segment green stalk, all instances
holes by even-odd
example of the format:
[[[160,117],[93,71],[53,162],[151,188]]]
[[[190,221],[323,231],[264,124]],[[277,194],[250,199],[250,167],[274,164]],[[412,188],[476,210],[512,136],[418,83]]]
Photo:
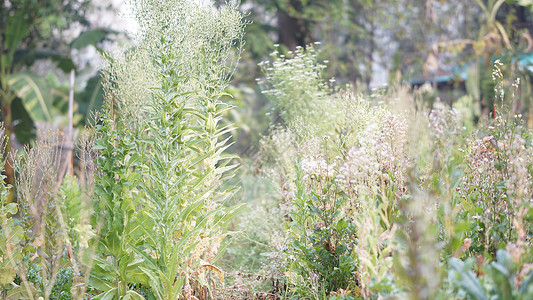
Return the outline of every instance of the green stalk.
[[[122,283],[123,296],[126,296],[127,287],[126,283],[127,282],[123,280]]]

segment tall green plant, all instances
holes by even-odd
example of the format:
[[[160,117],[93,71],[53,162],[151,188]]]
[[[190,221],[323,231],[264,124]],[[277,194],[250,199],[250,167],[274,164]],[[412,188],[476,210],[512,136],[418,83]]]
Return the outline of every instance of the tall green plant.
[[[281,118],[292,131],[303,136],[319,136],[323,134],[333,135],[334,130],[338,123],[338,102],[331,98],[331,90],[324,79],[323,71],[327,66],[318,60],[318,52],[311,44],[305,50],[301,47],[297,47],[295,51],[287,56],[281,55],[277,50],[272,53],[272,62],[263,62],[259,63],[266,78],[265,82],[259,82],[263,93],[271,101]]]
[[[232,127],[219,122],[231,107],[221,100],[233,71],[242,45],[243,25],[242,14],[231,3],[220,9],[179,0],[164,2],[145,0],[134,0],[132,5],[140,27],[139,46],[124,56],[111,60],[106,76],[107,84],[107,110],[99,129],[102,136],[97,147],[102,152],[99,161],[101,173],[97,180],[99,211],[106,224],[101,237],[101,255],[92,279],[104,293],[101,298],[136,296],[134,292],[127,290],[131,283],[141,284],[149,288],[151,294],[158,299],[176,299],[182,297],[216,298],[215,281],[223,282],[223,272],[213,264],[218,252],[223,235],[221,229],[236,212],[235,208],[226,209],[224,204],[233,191],[221,188],[222,183],[231,176],[233,156],[224,155]],[[111,277],[105,274],[105,269],[113,270]]]
[[[287,246],[289,276],[296,285],[293,289],[299,296],[319,298],[323,294],[343,290],[355,296],[359,295],[358,279],[356,273],[358,266],[356,251],[357,229],[355,224],[342,208],[349,201],[336,178],[327,177],[327,169],[306,176],[298,165],[296,177],[296,194],[290,214],[292,221],[286,225],[288,230],[289,240]],[[304,176],[312,179],[304,180]]]
[[[139,155],[135,155],[136,145],[131,132],[122,124],[113,119],[113,110],[102,117],[103,124],[96,127],[102,137],[96,141],[95,149],[101,151],[98,160],[99,173],[96,179],[95,194],[95,210],[97,214],[93,223],[94,227],[101,221],[103,225],[101,229],[98,251],[101,255],[95,258],[95,265],[89,282],[94,288],[105,292],[98,297],[105,299],[120,298],[127,295],[141,297],[133,291],[128,291],[128,283],[133,282],[147,284],[147,279],[139,275],[139,264],[143,262],[137,259],[129,246],[131,241],[139,237],[135,235],[136,222],[134,198],[138,192],[136,188],[140,175],[133,170],[135,166],[134,162],[138,159]]]

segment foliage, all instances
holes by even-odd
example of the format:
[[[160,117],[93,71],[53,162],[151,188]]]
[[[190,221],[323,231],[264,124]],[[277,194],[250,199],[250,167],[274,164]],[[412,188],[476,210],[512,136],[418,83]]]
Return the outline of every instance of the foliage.
[[[459,288],[461,292],[468,294],[473,299],[481,300],[494,298],[501,299],[529,299],[533,294],[533,272],[528,268],[521,268],[520,263],[514,260],[506,250],[502,249],[498,251],[496,256],[497,260],[485,265],[479,266],[480,270],[479,276],[470,270],[469,265],[473,261],[464,262],[456,258],[451,258],[449,262],[450,268],[448,272],[449,281],[455,286]]]
[[[51,85],[45,80],[30,72],[24,71],[24,68],[33,65],[36,60],[45,59],[51,59],[62,71],[67,72],[76,68],[71,58],[63,53],[61,48],[65,42],[55,36],[54,30],[60,32],[75,22],[84,25],[88,24],[83,13],[89,5],[89,1],[68,1],[64,2],[51,0],[42,2],[28,1],[12,1],[7,5],[2,5],[1,19],[2,29],[1,53],[0,72],[2,118],[8,131],[12,131],[11,103],[18,97],[22,100],[24,110],[28,112],[32,121],[52,121],[51,107],[54,98],[50,90],[57,87]],[[58,42],[46,44],[42,41],[55,38]],[[58,11],[62,11],[62,17],[57,16]],[[67,100],[67,92],[63,98]]]
[[[326,67],[318,59],[316,50],[311,46],[306,49],[299,47],[293,52],[289,53],[287,57],[276,51],[272,53],[273,61],[260,63],[267,79],[263,84],[262,91],[274,105],[284,121],[292,128],[295,133],[303,136],[309,134],[315,136],[321,134],[327,134],[333,130],[333,128],[313,128],[313,124],[323,124],[318,121],[325,117],[334,119],[330,112],[335,111],[334,103],[327,103],[329,89],[327,85],[321,81],[323,70]],[[309,124],[302,128],[296,124]],[[296,128],[301,128],[304,132],[296,132]],[[298,102],[293,100],[298,98]]]
[[[132,234],[134,229],[137,225],[133,219],[134,209],[132,188],[138,183],[139,176],[128,168],[137,157],[131,158],[130,153],[135,150],[135,142],[123,127],[113,128],[113,120],[103,119],[103,124],[95,127],[100,136],[95,145],[95,149],[99,151],[98,160],[99,173],[95,185],[95,215],[92,221],[94,227],[100,223],[104,224],[99,234],[98,251],[106,254],[110,258],[100,257],[95,258],[95,265],[89,281],[92,287],[105,292],[101,298],[126,295],[128,282],[138,282],[139,279],[133,280],[139,273],[138,268],[141,261],[135,259],[133,252],[127,245],[130,240],[134,240],[139,237]],[[143,277],[142,283],[147,283],[147,279]]]
[[[297,169],[296,185],[297,189],[294,201],[294,208],[290,213],[292,222],[286,225],[289,235],[286,252],[288,268],[287,273],[292,284],[295,284],[295,292],[302,296],[318,298],[323,292],[328,294],[342,289],[349,291],[356,290],[354,295],[358,296],[357,285],[357,260],[354,252],[356,245],[357,233],[355,224],[343,214],[341,207],[345,206],[347,200],[335,179],[329,178],[323,172],[304,175],[301,169]],[[304,181],[304,176],[312,177],[310,184]]]
[[[39,296],[45,299],[79,299],[83,297],[86,288],[87,271],[91,264],[91,252],[88,243],[94,230],[88,224],[88,218],[91,212],[91,207],[87,205],[86,189],[79,186],[75,177],[67,177],[62,185],[56,185],[57,178],[64,170],[66,163],[64,156],[66,152],[61,147],[63,139],[58,133],[49,133],[45,139],[39,139],[34,148],[27,148],[16,155],[15,162],[17,191],[19,203],[7,203],[8,187],[3,184],[1,220],[2,224],[1,231],[3,244],[1,245],[2,267],[7,276],[2,279],[3,299],[32,299]],[[72,215],[69,209],[77,210]],[[81,174],[85,174],[82,168]]]
[[[530,132],[513,116],[508,114],[516,93],[503,88],[503,75],[496,64],[493,75],[497,89],[500,116],[494,120],[483,120],[488,125],[474,127],[471,115],[466,114],[464,120],[460,112],[437,101],[429,108],[416,100],[428,94],[423,90],[413,93],[401,87],[356,98],[345,91],[305,94],[326,82],[314,70],[321,64],[309,58],[309,65],[302,64],[306,56],[304,52],[291,58],[275,57],[273,62],[265,64],[267,94],[272,99],[275,109],[273,113],[282,116],[286,128],[273,131],[263,145],[266,166],[262,166],[268,176],[285,179],[278,184],[280,205],[290,217],[287,227],[286,257],[280,261],[286,265],[290,293],[309,298],[352,294],[366,298],[381,296],[421,299],[446,298],[455,293],[443,275],[449,265],[441,261],[456,257],[475,257],[490,262],[502,248],[513,249],[523,260],[515,260],[520,269],[528,270],[530,257],[523,252],[532,228],[526,223],[531,179]],[[328,240],[341,235],[337,226],[313,226],[321,221],[332,224],[346,223],[350,238],[343,242],[337,242],[337,247],[348,250],[348,273],[339,265],[329,263],[337,257],[328,254],[332,248]],[[346,278],[346,274],[352,275],[351,284],[334,285]],[[312,81],[300,81],[296,78],[300,73],[309,75]],[[315,117],[316,111],[307,104],[323,108],[324,114]],[[306,82],[307,88],[294,83]]]
[[[95,117],[95,124],[82,132],[77,147],[79,165],[68,175],[68,147],[63,134],[55,132],[40,134],[33,148],[10,154],[16,171],[18,202],[10,203],[5,173],[0,176],[0,296],[6,299],[250,299],[376,299],[527,299],[531,297],[533,256],[531,251],[532,219],[533,134],[516,112],[520,82],[497,61],[491,71],[478,74],[490,79],[494,89],[493,119],[475,110],[480,94],[474,79],[467,83],[469,94],[451,105],[440,100],[430,83],[415,89],[397,84],[384,89],[342,88],[326,78],[328,62],[320,57],[333,54],[330,43],[294,47],[292,52],[276,45],[270,61],[260,63],[266,79],[258,82],[270,104],[271,127],[260,143],[260,152],[245,163],[251,166],[235,177],[237,156],[229,155],[233,125],[225,119],[235,111],[226,92],[236,90],[228,85],[243,49],[244,17],[231,2],[217,7],[184,0],[167,1],[133,0],[133,13],[141,27],[136,46],[107,56],[107,64],[100,77],[89,80],[80,111],[87,112],[97,105],[99,94],[106,97],[103,112]],[[331,29],[319,19],[337,17],[349,29],[346,18],[360,8],[363,14],[372,10],[374,1],[330,2],[335,11],[320,11],[324,4],[319,1],[295,2],[271,1],[267,10],[276,11],[278,20],[303,22],[302,42]],[[40,104],[40,109],[27,110],[17,118],[46,118],[61,110],[61,85],[52,75],[45,79],[19,72],[8,75],[14,105]],[[376,19],[421,2],[402,0],[376,14],[363,17],[360,40],[375,41]],[[496,12],[505,6],[502,1],[480,1],[501,36],[507,31]],[[92,29],[70,44],[75,48],[104,40],[109,31]],[[428,27],[434,21],[430,11],[414,10],[410,16],[428,14],[422,33],[446,31]],[[2,128],[0,170],[7,169],[4,132]],[[55,102],[46,102],[41,91],[47,90],[57,98]],[[371,70],[373,57],[357,58]],[[27,31],[19,20],[13,20],[22,32]],[[386,29],[399,35],[403,28]],[[68,63],[56,57],[59,65],[68,67]],[[425,1],[426,9],[436,3]],[[240,216],[241,203],[247,204]],[[303,32],[316,27],[316,33]]]
[[[231,5],[219,10],[184,1],[161,3],[153,1],[135,1],[134,6],[136,16],[141,26],[140,45],[125,56],[111,60],[106,76],[107,100],[106,111],[98,128],[100,136],[96,149],[101,151],[98,161],[101,174],[97,179],[97,203],[99,216],[105,220],[100,242],[100,254],[90,283],[102,293],[95,298],[105,299],[142,296],[130,288],[132,284],[150,287],[149,294],[158,299],[169,299],[198,297],[203,298],[216,296],[215,280],[223,284],[224,273],[213,264],[223,236],[221,228],[236,213],[235,208],[226,208],[224,204],[232,192],[220,186],[231,174],[233,157],[224,155],[231,126],[219,124],[223,113],[232,108],[220,100],[234,68],[234,45],[238,54],[243,28],[242,15]],[[136,77],[132,83],[130,76]]]

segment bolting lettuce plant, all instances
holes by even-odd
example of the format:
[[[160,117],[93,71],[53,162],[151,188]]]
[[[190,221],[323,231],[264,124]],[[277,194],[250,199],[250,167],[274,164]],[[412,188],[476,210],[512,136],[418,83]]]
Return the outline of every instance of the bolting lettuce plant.
[[[134,14],[140,26],[139,44],[125,55],[110,59],[106,75],[107,105],[98,129],[101,136],[95,148],[101,152],[98,161],[100,173],[96,180],[97,221],[101,220],[104,224],[100,238],[100,255],[97,259],[90,283],[101,292],[96,298],[101,299],[140,298],[140,290],[158,299],[197,298],[217,298],[217,287],[224,284],[224,272],[214,264],[223,238],[222,228],[238,210],[225,204],[235,189],[223,189],[222,184],[231,177],[235,157],[223,154],[228,145],[232,126],[220,124],[223,116],[232,107],[221,101],[241,50],[244,24],[242,14],[231,3],[219,9],[182,0],[166,1],[136,0],[132,2]]]

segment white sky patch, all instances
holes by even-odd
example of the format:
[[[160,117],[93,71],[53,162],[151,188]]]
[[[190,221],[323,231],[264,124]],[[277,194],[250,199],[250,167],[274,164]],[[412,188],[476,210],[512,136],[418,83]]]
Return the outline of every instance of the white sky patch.
[[[119,16],[115,18],[115,22],[113,22],[117,31],[126,32],[129,36],[134,37],[136,36],[139,30],[139,26],[138,23],[133,16],[133,10],[129,0],[112,0],[113,5],[116,7],[120,7],[119,12]],[[213,0],[188,0],[194,2],[195,2],[205,7],[207,7],[213,4]]]
[[[135,19],[133,15],[133,10],[129,0],[118,0],[122,2],[119,12],[119,25],[121,30],[125,32],[129,35],[133,37],[138,33],[139,29],[139,24]]]

